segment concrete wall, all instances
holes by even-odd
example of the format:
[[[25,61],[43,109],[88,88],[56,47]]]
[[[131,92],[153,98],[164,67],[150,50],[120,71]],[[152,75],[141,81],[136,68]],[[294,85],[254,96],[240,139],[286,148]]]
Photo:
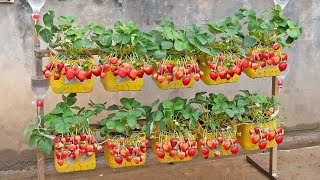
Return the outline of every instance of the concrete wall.
[[[31,9],[26,0],[17,0],[14,4],[0,3],[0,92],[1,96],[0,107],[0,135],[1,139],[0,154],[0,170],[19,168],[35,160],[35,151],[28,151],[27,140],[22,134],[25,127],[34,121],[35,111],[34,98],[31,91],[30,78],[34,71],[34,58],[33,53]],[[196,22],[202,23],[208,20],[215,20],[225,17],[241,7],[257,9],[257,12],[273,6],[272,0],[264,1],[246,0],[127,0],[121,4],[116,0],[48,0],[42,12],[54,9],[58,15],[74,15],[82,22],[90,22],[95,21],[105,23],[111,27],[116,20],[133,20],[144,29],[150,29],[160,22],[162,13],[169,14],[180,27]],[[320,76],[318,60],[320,54],[318,50],[320,45],[320,0],[302,0],[300,1],[290,1],[285,11],[286,15],[293,19],[299,19],[300,24],[303,28],[303,36],[295,44],[293,48],[286,51],[292,64],[290,72],[287,77],[280,98],[286,109],[283,113],[287,115],[286,126],[291,129],[302,129],[319,127],[319,104],[320,98],[318,81]],[[141,92],[127,92],[111,93],[104,90],[97,78],[94,93],[79,95],[80,103],[84,106],[89,98],[97,102],[106,101],[110,104],[118,102],[118,99],[124,96],[137,98],[147,104],[158,98],[163,99],[178,96],[189,98],[197,91],[222,92],[232,96],[240,89],[248,89],[266,95],[271,95],[271,78],[257,79],[253,80],[242,75],[238,83],[216,86],[207,86],[200,81],[191,89],[162,91],[156,88],[150,77],[146,78],[144,88]],[[45,103],[46,112],[53,107],[62,97],[49,90]]]

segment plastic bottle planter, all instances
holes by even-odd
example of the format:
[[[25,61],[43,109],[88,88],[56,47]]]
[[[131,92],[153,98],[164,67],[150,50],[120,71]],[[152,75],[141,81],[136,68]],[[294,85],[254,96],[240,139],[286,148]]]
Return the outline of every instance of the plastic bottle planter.
[[[185,152],[185,157],[182,159],[179,158],[179,156],[178,151],[182,151],[179,147],[179,149],[173,157],[171,155],[170,157],[170,152],[167,152],[163,149],[164,157],[162,158],[161,159],[158,155],[156,144],[161,143],[162,145],[166,143],[169,144],[171,139],[172,139],[172,136],[168,135],[160,134],[159,130],[158,132],[157,130],[155,133],[155,139],[152,140],[152,150],[159,162],[164,163],[181,162],[188,161],[192,160],[192,159],[196,152],[196,144],[192,147],[189,142],[197,140],[196,139],[196,134],[195,134],[188,138],[189,140],[188,145],[189,149]],[[191,149],[195,149],[191,151],[194,151],[192,156],[188,155],[188,153],[190,150]],[[160,141],[158,140],[160,139]],[[162,148],[164,147],[160,147]],[[160,135],[160,138],[159,137]]]
[[[278,65],[274,66],[275,65],[271,65],[265,64],[267,65],[263,68],[261,68],[260,63],[261,65],[261,61],[256,61],[258,65],[258,67],[255,71],[252,67],[245,68],[244,67],[242,71],[249,77],[252,78],[259,78],[266,77],[277,76],[281,74],[280,69],[279,71]],[[275,55],[279,55],[283,52],[280,49],[276,51],[272,48],[264,48],[260,50],[266,52],[274,51],[275,53]]]
[[[129,77],[121,78],[118,76],[114,76],[114,74],[110,71],[109,70],[106,74],[106,77],[103,79],[100,78],[100,81],[103,85],[106,90],[111,92],[122,91],[138,91],[142,90],[143,86],[143,78],[141,78],[137,77],[133,82]]]
[[[156,83],[157,87],[163,90],[172,89],[176,89],[189,88],[193,87],[194,83],[194,80],[191,76],[191,80],[190,83],[186,86],[184,86],[181,79],[179,80],[178,80],[174,77],[173,81],[169,82],[167,80],[167,75],[165,72],[163,75],[165,79],[164,82],[160,83],[155,79],[153,75],[152,76],[153,81]],[[153,74],[157,73],[159,67],[155,64],[153,64]]]
[[[260,124],[251,123],[239,124],[237,130],[238,134],[241,134],[241,136],[238,136],[238,140],[240,145],[241,145],[242,149],[247,150],[258,150],[259,148],[259,142],[262,137],[262,134],[265,133],[267,137],[266,138],[266,142],[267,144],[265,148],[270,148],[276,145],[275,139],[276,137],[276,133],[275,131],[274,137],[270,142],[266,132],[276,130],[276,125],[277,121],[275,120],[273,120],[266,123]],[[252,135],[250,134],[250,130],[255,130],[255,128],[262,128],[264,132],[257,132],[259,135],[260,133],[259,137],[256,138],[252,137],[255,133]],[[258,143],[253,144],[253,140],[254,138],[257,142]]]
[[[214,140],[218,137],[229,137],[231,138],[230,143],[230,148],[229,150],[225,150],[222,144],[223,143],[218,143],[217,147],[213,149],[212,150],[209,146],[209,157],[225,156],[230,155],[232,154],[231,150],[234,143],[233,141],[232,140],[235,139],[237,135],[237,126],[233,126],[233,131],[229,132],[225,131],[210,132],[205,132],[200,124],[199,123],[197,129],[199,129],[197,137],[197,148],[200,155],[200,156],[204,158],[205,157],[202,151],[200,141],[202,139],[207,138],[207,140]],[[219,152],[219,154],[217,155],[215,155],[215,151]],[[235,145],[238,146],[238,144]]]
[[[144,153],[140,151],[143,158],[139,163],[135,163],[134,160],[134,158],[131,159],[129,163],[126,158],[122,158],[122,163],[118,164],[115,160],[115,155],[111,155],[110,150],[112,149],[105,147],[104,154],[105,159],[109,167],[114,168],[112,169],[119,168],[135,166],[140,166],[145,164],[146,158],[146,152],[144,152]],[[127,145],[133,144],[131,143],[135,141],[138,139],[125,139],[124,142],[125,140],[124,144],[129,144]],[[145,133],[141,133],[141,136],[139,140],[142,142],[146,141],[146,135]],[[115,143],[118,141],[116,140],[111,140],[111,143]],[[108,134],[105,138],[106,140],[110,138],[109,137]],[[120,149],[116,150],[119,151],[119,150]]]
[[[52,91],[58,94],[71,93],[88,93],[93,91],[94,85],[94,78],[92,77],[91,79],[81,82],[74,78],[73,79],[69,81],[65,76],[66,75],[62,75],[59,80],[54,80],[54,76],[51,76],[50,79],[50,84]],[[94,59],[92,55],[87,51],[84,51],[85,54],[89,56],[92,62],[93,63],[94,63]],[[50,60],[52,61],[56,60],[53,58],[55,58],[53,54],[51,52],[50,54]],[[52,71],[54,72],[56,69],[56,68]]]
[[[56,171],[60,173],[73,172],[80,171],[91,170],[95,169],[96,165],[96,162],[95,153],[90,157],[89,158],[86,154],[80,155],[75,159],[73,159],[68,156],[68,157],[64,159],[64,162],[62,166],[59,165],[57,157],[55,156],[56,152],[55,150],[54,155],[54,159]]]
[[[239,75],[235,74],[234,75],[231,79],[227,80],[228,79],[222,79],[218,76],[216,80],[212,80],[210,76],[210,74],[211,70],[207,64],[207,60],[211,57],[203,55],[199,57],[200,62],[199,64],[199,68],[204,72],[204,76],[200,79],[207,85],[217,85],[221,84],[237,82],[239,77]]]

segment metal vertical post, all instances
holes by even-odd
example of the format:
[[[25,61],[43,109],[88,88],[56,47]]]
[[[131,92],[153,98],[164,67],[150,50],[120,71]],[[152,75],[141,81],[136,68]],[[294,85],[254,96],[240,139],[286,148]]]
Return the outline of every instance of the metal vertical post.
[[[45,178],[45,168],[44,159],[45,159],[43,154],[37,147],[37,160],[38,176],[38,180],[44,180]],[[42,58],[39,58],[35,56],[35,75],[40,75],[43,73],[41,72],[42,66]],[[37,116],[41,116],[42,119],[44,115],[44,109],[43,104],[44,106],[44,100],[40,100],[42,101],[40,102],[36,102],[37,108]],[[36,32],[35,27],[33,31],[34,50],[40,50],[40,40],[37,35]],[[45,125],[44,124],[43,120],[41,123],[41,126]],[[43,105],[39,107],[38,108],[38,105],[39,103]],[[38,109],[39,108],[39,111]]]
[[[269,166],[269,172],[273,177],[277,177],[277,143],[274,147],[270,148]],[[274,96],[278,96],[279,92],[278,81],[276,76],[272,77],[272,95]]]

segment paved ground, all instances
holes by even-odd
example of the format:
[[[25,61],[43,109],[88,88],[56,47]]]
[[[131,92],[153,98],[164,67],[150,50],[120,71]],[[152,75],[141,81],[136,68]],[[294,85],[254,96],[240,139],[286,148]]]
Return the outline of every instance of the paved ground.
[[[153,154],[148,154],[147,160],[145,166],[134,168],[126,168],[114,170],[107,167],[102,156],[97,157],[97,167],[94,171],[60,174],[56,173],[54,168],[50,162],[50,160],[46,161],[49,162],[47,169],[47,179],[51,180],[60,179],[111,179],[115,180],[128,179],[167,179],[165,180],[194,179],[212,179],[261,180],[268,179],[245,160],[245,152],[241,151],[238,156],[215,159],[203,160],[197,156],[191,162],[177,163],[172,165],[166,164],[161,164],[157,162]],[[285,143],[279,147],[286,150],[278,150],[278,159],[279,179],[316,180],[320,179],[320,175],[318,174],[320,171],[320,146],[305,147],[300,148],[301,145],[313,145],[315,139],[319,139],[319,131],[313,136],[309,136],[310,134],[301,135],[297,138],[288,135]],[[17,179],[21,180],[30,179],[36,179],[36,170],[34,166],[32,166],[20,171],[0,171],[0,179]],[[258,151],[253,152],[249,155],[255,159],[267,168],[268,166],[268,153],[262,153]],[[289,151],[287,147],[295,147],[299,149],[290,149]],[[301,143],[295,143],[296,139]]]

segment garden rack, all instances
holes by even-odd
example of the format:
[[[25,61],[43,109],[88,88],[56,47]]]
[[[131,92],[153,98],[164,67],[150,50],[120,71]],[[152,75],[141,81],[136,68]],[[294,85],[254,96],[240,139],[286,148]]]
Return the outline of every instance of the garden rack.
[[[263,167],[257,162],[250,157],[251,156],[246,155],[246,160],[261,172],[271,179],[276,179],[277,177],[277,145],[273,146],[275,147],[270,148],[269,153],[269,170],[267,170]],[[34,42],[35,64],[35,69],[36,75],[42,75],[41,68],[42,70],[42,58],[45,57],[49,57],[50,51],[45,49],[40,50],[40,41],[35,31],[35,29],[33,33]],[[37,157],[38,179],[40,180],[44,180],[45,178],[45,169],[44,156],[40,150],[37,150]],[[272,77],[272,95],[277,96],[279,91],[278,82],[277,77]],[[44,106],[40,107],[39,115],[42,117],[44,116]],[[98,53],[99,52],[95,49],[90,49],[89,52],[93,55],[97,55]],[[42,120],[42,124],[43,126],[43,122]],[[41,103],[44,104],[44,102]],[[94,126],[96,125],[91,125]]]

